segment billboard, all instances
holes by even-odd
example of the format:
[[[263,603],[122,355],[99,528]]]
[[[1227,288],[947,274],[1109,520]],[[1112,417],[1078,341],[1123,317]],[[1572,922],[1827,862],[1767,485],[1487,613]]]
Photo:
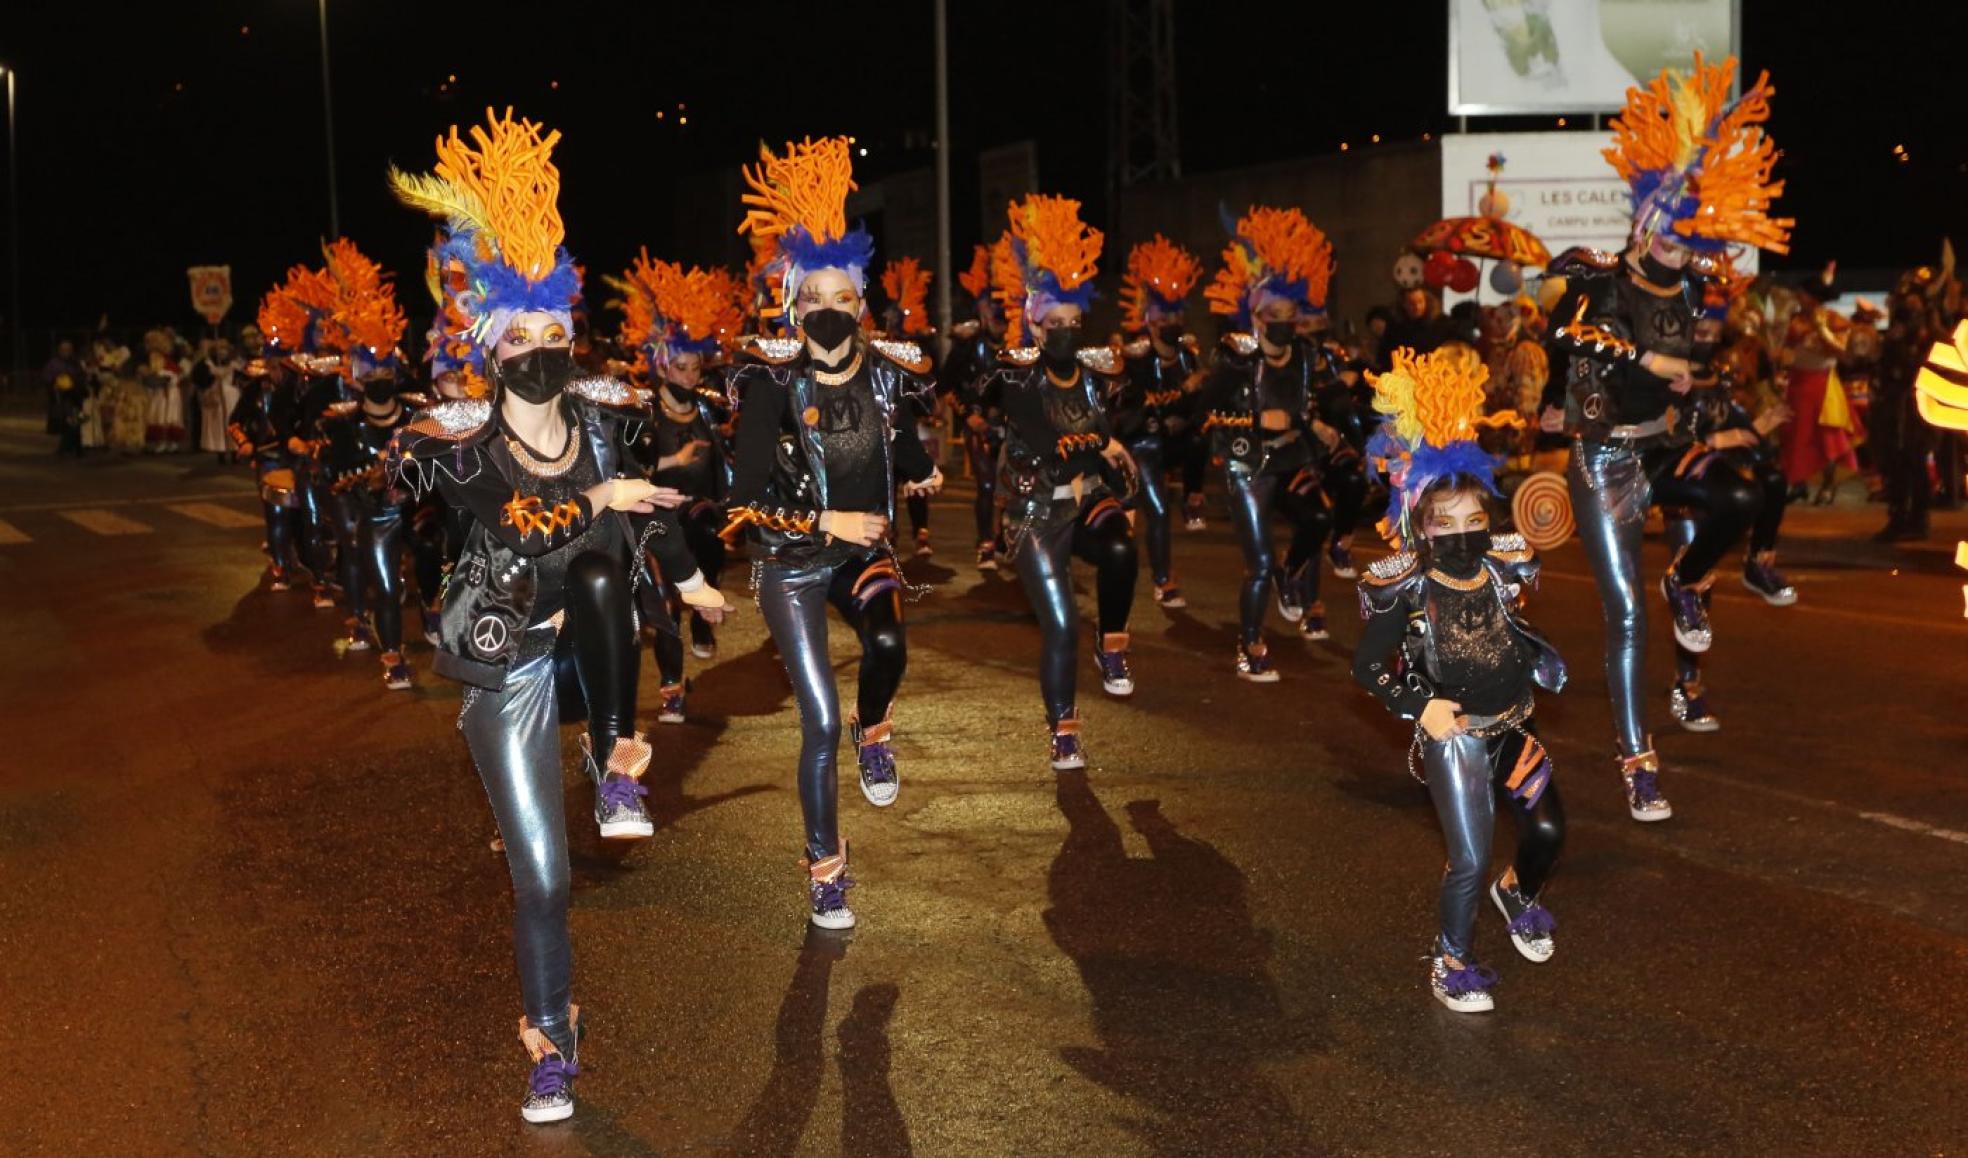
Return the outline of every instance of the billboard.
[[[1689,69],[1696,51],[1713,61],[1735,53],[1739,38],[1739,0],[1449,0],[1449,112],[1456,115],[1613,112],[1623,107],[1625,90],[1652,77],[1665,68]]]

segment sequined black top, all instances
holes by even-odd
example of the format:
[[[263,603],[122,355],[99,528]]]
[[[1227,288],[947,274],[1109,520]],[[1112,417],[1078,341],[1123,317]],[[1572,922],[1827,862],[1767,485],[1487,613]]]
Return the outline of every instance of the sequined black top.
[[[529,520],[554,517],[554,513],[579,502],[582,494],[602,481],[591,443],[581,436],[578,428],[569,423],[569,438],[579,443],[577,458],[566,472],[554,477],[537,477],[514,457],[510,481],[515,489],[513,503],[500,513],[502,525],[528,535]],[[592,551],[621,555],[621,533],[614,519],[588,519],[579,534],[559,548],[535,557],[536,596],[531,609],[528,627],[544,622],[565,607],[565,581],[569,563],[581,553]],[[500,418],[500,438],[512,437]],[[543,458],[539,448],[527,448],[537,458]],[[527,500],[537,497],[537,505]]]
[[[1464,714],[1483,716],[1500,715],[1517,705],[1531,690],[1530,662],[1520,638],[1513,632],[1487,572],[1478,570],[1483,584],[1471,591],[1458,590],[1431,574],[1427,591],[1437,670],[1435,674],[1443,696],[1461,703]]]

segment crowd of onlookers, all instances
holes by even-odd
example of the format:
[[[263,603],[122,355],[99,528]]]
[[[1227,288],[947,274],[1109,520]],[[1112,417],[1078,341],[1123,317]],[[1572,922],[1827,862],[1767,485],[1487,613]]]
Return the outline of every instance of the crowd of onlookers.
[[[95,336],[83,350],[71,339],[62,339],[38,376],[48,403],[48,432],[58,437],[58,454],[79,457],[92,450],[106,450],[126,455],[204,452],[229,461],[234,452],[226,430],[232,410],[239,400],[246,361],[262,352],[258,328],[248,325],[236,339],[213,335],[192,343],[168,326],[145,331],[136,347],[106,334]]]

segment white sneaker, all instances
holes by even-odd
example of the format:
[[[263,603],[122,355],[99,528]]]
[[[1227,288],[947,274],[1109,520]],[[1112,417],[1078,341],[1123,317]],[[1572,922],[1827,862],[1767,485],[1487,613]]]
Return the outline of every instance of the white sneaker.
[[[1436,955],[1428,958],[1430,990],[1434,997],[1450,1010],[1460,1013],[1484,1013],[1494,1010],[1494,1000],[1491,991],[1497,980],[1493,972],[1482,966],[1466,965],[1450,957]]]

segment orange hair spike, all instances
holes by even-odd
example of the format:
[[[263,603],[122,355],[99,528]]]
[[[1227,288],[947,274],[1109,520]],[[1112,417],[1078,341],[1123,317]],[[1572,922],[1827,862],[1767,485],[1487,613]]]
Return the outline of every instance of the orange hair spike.
[[[1201,276],[1202,266],[1195,256],[1158,232],[1151,241],[1138,244],[1129,253],[1121,294],[1123,328],[1131,332],[1143,329],[1147,326],[1146,311],[1150,292],[1163,300],[1179,303],[1188,296]]]
[[[1335,265],[1331,244],[1326,235],[1298,209],[1254,206],[1237,223],[1236,234],[1223,251],[1224,265],[1204,292],[1212,312],[1242,319],[1251,311],[1253,294],[1266,282],[1274,279],[1305,284],[1305,302],[1315,309],[1324,309]]]
[[[391,174],[399,195],[411,203],[474,226],[481,260],[489,260],[494,241],[502,260],[530,281],[541,281],[554,271],[565,231],[557,205],[559,174],[550,157],[561,135],[528,120],[514,118],[510,106],[501,118],[488,106],[485,125],[470,128],[468,144],[455,125],[436,142],[435,180]]]
[[[363,347],[385,357],[397,348],[407,327],[407,317],[396,301],[390,275],[345,237],[323,244],[326,272],[334,287],[330,338],[348,351]]]
[[[760,145],[758,165],[741,170],[750,190],[740,199],[749,208],[737,231],[773,239],[800,225],[817,243],[838,240],[846,235],[845,202],[847,194],[860,188],[853,179],[850,147],[846,136],[788,142],[784,156],[775,156],[767,146]]]
[[[912,257],[902,257],[889,262],[884,269],[882,280],[883,292],[899,307],[901,314],[901,332],[906,335],[927,334],[931,329],[928,317],[927,296],[933,274]]]
[[[1081,203],[1069,198],[1040,194],[1032,194],[1010,207],[1010,235],[1025,245],[1027,266],[1053,273],[1061,289],[1074,290],[1094,277],[1098,270],[1098,260],[1104,241],[1104,233],[1084,224],[1079,215]]]
[[[1762,128],[1770,116],[1769,99],[1774,93],[1766,72],[1732,105],[1729,98],[1738,63],[1733,56],[1712,66],[1697,52],[1691,72],[1664,71],[1643,88],[1629,88],[1625,109],[1610,122],[1615,141],[1603,154],[1624,180],[1637,185],[1647,174],[1687,172],[1688,191],[1699,201],[1693,216],[1674,222],[1674,229],[1685,237],[1746,244],[1786,254],[1794,218],[1772,218],[1768,213],[1785,184],[1770,177],[1779,153]]]
[[[1023,333],[1024,309],[1026,290],[1024,275],[1012,243],[1012,235],[1007,231],[990,247],[989,254],[993,294],[997,300],[1005,321],[1006,345],[1015,345]]]

